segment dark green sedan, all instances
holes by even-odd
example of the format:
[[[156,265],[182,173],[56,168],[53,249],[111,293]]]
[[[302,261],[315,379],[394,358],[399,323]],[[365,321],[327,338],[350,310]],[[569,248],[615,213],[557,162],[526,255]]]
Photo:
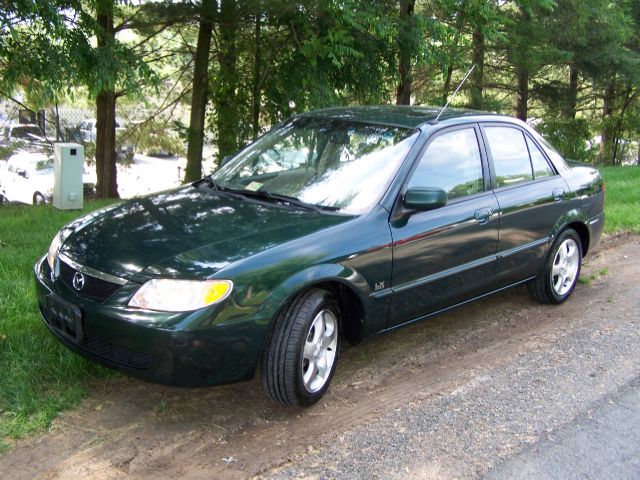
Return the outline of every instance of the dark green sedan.
[[[598,243],[603,227],[604,184],[597,169],[567,162],[538,134],[522,122],[508,117],[469,111],[449,111],[436,120],[437,110],[411,107],[356,107],[324,110],[301,115],[284,122],[241,151],[210,176],[183,187],[135,199],[93,213],[67,225],[53,239],[48,254],[35,265],[38,304],[47,327],[65,346],[86,357],[136,377],[160,383],[184,386],[212,385],[248,380],[260,369],[265,390],[272,399],[288,405],[311,405],[325,393],[334,373],[343,339],[351,343],[408,324],[525,281],[537,301],[560,304],[571,295],[579,275],[582,258]]]

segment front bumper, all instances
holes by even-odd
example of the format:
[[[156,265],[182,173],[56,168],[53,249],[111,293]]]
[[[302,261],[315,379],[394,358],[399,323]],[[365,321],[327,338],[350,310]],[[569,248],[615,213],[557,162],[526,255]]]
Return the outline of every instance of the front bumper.
[[[248,318],[240,319],[232,322],[220,320],[224,304],[215,309],[175,314],[133,309],[120,302],[96,302],[78,296],[58,280],[52,281],[45,256],[35,264],[35,277],[37,300],[44,322],[54,336],[69,349],[93,361],[135,377],[161,384],[188,387],[223,384],[247,380],[253,377],[266,331],[260,324]],[[70,329],[61,323],[52,310],[51,301],[48,296],[80,309],[81,315],[78,326]]]

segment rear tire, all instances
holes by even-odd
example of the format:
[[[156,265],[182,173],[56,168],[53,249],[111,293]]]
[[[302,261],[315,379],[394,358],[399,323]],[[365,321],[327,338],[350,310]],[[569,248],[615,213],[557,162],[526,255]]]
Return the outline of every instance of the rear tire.
[[[582,256],[582,247],[580,238],[576,231],[570,228],[565,230],[557,237],[549,251],[543,271],[528,284],[529,290],[534,299],[541,303],[548,304],[559,304],[565,301],[573,291],[580,275]]]
[[[339,305],[333,294],[323,289],[314,289],[299,295],[277,319],[269,342],[262,355],[261,368],[263,386],[266,393],[275,401],[288,406],[309,406],[317,402],[327,390],[336,368],[340,348],[341,326]]]

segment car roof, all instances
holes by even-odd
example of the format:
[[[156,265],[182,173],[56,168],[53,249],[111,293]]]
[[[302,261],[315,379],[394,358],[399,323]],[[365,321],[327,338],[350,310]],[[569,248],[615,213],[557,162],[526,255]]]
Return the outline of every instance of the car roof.
[[[322,118],[341,119],[354,122],[387,125],[409,128],[418,128],[426,124],[432,124],[438,116],[442,107],[382,105],[378,106],[363,106],[339,107],[317,110],[299,115],[295,118]],[[512,120],[512,118],[491,113],[472,110],[448,108],[439,118],[439,122],[469,117],[483,117],[485,121],[488,115],[492,119],[507,119]]]

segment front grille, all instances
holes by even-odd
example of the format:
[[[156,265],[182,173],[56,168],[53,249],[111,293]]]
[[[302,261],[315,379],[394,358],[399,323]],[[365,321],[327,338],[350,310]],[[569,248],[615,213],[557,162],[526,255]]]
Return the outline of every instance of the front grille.
[[[73,286],[73,278],[77,270],[60,260],[60,280],[69,288],[80,296],[101,302],[106,300],[121,287],[121,285],[103,280],[83,273],[85,281],[82,290],[76,290]]]
[[[121,346],[116,345],[100,337],[85,335],[81,347],[94,354],[127,367],[138,369],[147,369],[151,367],[155,358],[153,355],[141,352],[137,352]]]

